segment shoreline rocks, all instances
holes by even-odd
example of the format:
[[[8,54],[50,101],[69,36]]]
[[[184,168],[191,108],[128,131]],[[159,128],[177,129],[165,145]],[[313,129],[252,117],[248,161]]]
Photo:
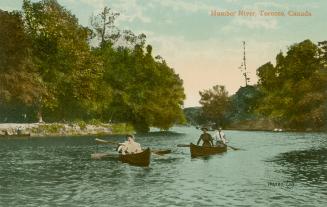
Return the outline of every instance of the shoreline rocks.
[[[0,126],[0,137],[15,137],[19,136],[30,137],[60,136],[74,136],[97,135],[104,135],[131,133],[133,130],[129,125],[124,123],[106,124],[102,123],[97,125],[73,123],[72,124],[56,123],[2,123]]]

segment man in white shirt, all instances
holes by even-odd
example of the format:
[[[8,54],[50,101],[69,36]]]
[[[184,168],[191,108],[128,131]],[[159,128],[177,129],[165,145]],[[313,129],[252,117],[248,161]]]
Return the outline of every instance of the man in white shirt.
[[[226,144],[227,142],[224,132],[223,133],[221,128],[218,128],[218,130],[215,130],[215,134],[214,137],[216,141],[216,145],[221,144],[227,145]]]
[[[131,154],[138,153],[142,152],[142,151],[141,147],[139,143],[135,142],[135,139],[133,135],[127,135],[127,141],[120,143],[120,145],[117,150],[117,151],[122,153],[123,155],[127,154]]]

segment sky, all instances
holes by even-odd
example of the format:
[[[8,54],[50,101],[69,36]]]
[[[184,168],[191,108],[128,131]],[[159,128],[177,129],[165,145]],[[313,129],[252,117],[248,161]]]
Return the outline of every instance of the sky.
[[[287,48],[293,44],[309,39],[315,43],[326,40],[327,26],[327,0],[321,0],[56,0],[63,6],[74,14],[82,25],[90,26],[89,19],[92,14],[97,14],[106,6],[120,13],[116,23],[120,29],[130,29],[136,34],[144,33],[147,37],[147,43],[152,45],[154,56],[159,55],[163,57],[170,67],[174,68],[175,72],[183,79],[186,96],[184,107],[199,106],[199,91],[209,89],[218,84],[225,86],[231,96],[240,88],[246,84],[239,68],[242,64],[243,54],[242,41],[246,41],[246,50],[247,68],[250,79],[250,84],[256,84],[258,79],[256,75],[256,69],[269,61],[275,64],[275,57],[280,52],[287,52]],[[0,0],[0,10],[21,10],[22,0]],[[211,16],[212,11],[225,12],[235,12],[236,16]],[[287,12],[307,12],[312,16],[290,16]],[[238,15],[238,11],[252,12],[257,16],[244,16]],[[277,13],[284,13],[286,16],[270,16]]]

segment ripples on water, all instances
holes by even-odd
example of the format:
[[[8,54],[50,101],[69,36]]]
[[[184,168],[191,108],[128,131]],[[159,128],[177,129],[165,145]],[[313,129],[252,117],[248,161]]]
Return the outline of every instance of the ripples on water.
[[[113,146],[96,146],[93,137],[39,138],[20,140],[0,140],[0,206],[176,206],[325,206],[327,197],[326,162],[326,151],[327,145],[326,134],[312,133],[279,133],[226,131],[231,146],[243,148],[237,151],[231,150],[226,153],[205,158],[191,159],[189,149],[176,147],[177,144],[186,144],[196,141],[201,132],[193,128],[174,128],[172,132],[155,132],[147,134],[137,135],[137,140],[144,146],[149,146],[153,148],[167,148],[172,149],[173,153],[163,156],[153,155],[150,167],[144,168],[122,164],[113,158],[103,161],[90,160],[90,154],[96,152],[113,152]],[[114,136],[107,138],[116,141],[122,141],[124,136]]]
[[[307,188],[311,188],[312,193],[316,193],[313,191],[321,191],[322,195],[327,196],[327,168],[327,148],[316,149],[315,148],[307,150],[293,151],[279,154],[270,161],[282,166],[281,173],[290,177],[288,181],[290,186],[290,187],[294,184],[305,186]],[[318,196],[316,199],[320,199]]]

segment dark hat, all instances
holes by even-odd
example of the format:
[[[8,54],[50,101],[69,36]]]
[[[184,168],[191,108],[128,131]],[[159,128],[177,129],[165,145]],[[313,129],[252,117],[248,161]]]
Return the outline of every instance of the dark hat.
[[[201,127],[202,132],[203,130],[207,130],[208,132],[208,128],[206,127]]]
[[[126,138],[131,138],[135,140],[135,138],[132,134],[128,134],[127,133]]]

